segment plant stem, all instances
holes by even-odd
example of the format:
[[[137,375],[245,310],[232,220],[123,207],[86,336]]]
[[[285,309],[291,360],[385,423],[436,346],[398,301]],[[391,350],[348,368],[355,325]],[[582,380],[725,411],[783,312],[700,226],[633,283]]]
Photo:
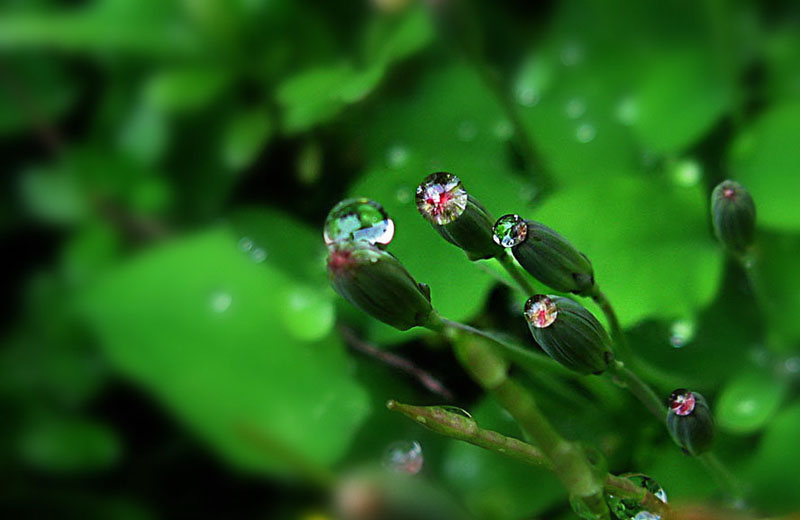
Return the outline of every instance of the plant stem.
[[[617,379],[660,421],[662,422],[665,420],[667,409],[665,405],[652,388],[639,378],[634,372],[629,369],[620,361],[616,361],[610,365],[609,369],[611,374]]]
[[[508,249],[506,249],[503,254],[496,257],[501,266],[506,270],[516,283],[518,288],[525,296],[527,298],[537,293],[536,289],[534,287],[520,267],[516,262]]]
[[[503,455],[533,466],[553,470],[552,466],[542,451],[529,443],[480,427],[475,420],[449,411],[439,406],[430,406],[422,407],[404,404],[392,400],[387,403],[388,409],[402,414],[424,427],[439,434],[474,445],[495,453]],[[665,520],[672,517],[672,512],[668,505],[662,502],[651,493],[627,479],[608,474],[603,478],[602,485],[605,492],[623,498],[636,500],[648,510],[659,515]]]
[[[521,427],[533,440],[553,466],[553,470],[573,497],[579,500],[600,519],[609,519],[609,513],[604,499],[602,486],[582,450],[559,435],[539,409],[533,396],[523,387],[509,377],[505,360],[497,355],[486,343],[483,335],[464,335],[465,329],[454,325],[451,321],[435,316],[428,325],[432,330],[445,333],[454,339],[455,353],[461,364],[474,380],[497,400],[515,419]]]
[[[713,452],[708,452],[697,457],[707,470],[722,488],[727,489],[733,499],[737,501],[743,501],[743,495],[741,486],[738,481]]]
[[[739,264],[744,273],[751,291],[758,307],[762,322],[766,324],[766,335],[765,342],[771,351],[784,353],[788,351],[787,342],[780,332],[780,328],[775,325],[770,300],[761,276],[761,253],[756,243],[747,254],[731,254]]]

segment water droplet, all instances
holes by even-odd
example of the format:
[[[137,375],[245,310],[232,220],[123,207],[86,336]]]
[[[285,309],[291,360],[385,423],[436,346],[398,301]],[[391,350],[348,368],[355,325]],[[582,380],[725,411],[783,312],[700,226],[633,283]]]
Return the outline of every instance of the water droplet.
[[[232,302],[232,296],[230,293],[222,291],[217,291],[212,294],[210,300],[210,304],[212,311],[218,313],[222,313],[228,310]]]
[[[241,251],[246,252],[250,252],[254,245],[253,240],[247,236],[241,238],[238,242],[238,246]]]
[[[630,126],[634,124],[638,117],[638,105],[635,99],[631,96],[626,96],[619,101],[615,108],[615,117],[622,125]]]
[[[545,328],[553,324],[557,318],[558,312],[556,304],[548,296],[539,294],[532,297],[527,300],[524,309],[524,314],[527,321],[536,328]]]
[[[416,190],[416,206],[421,215],[436,225],[444,225],[454,221],[463,213],[466,208],[468,200],[468,195],[459,178],[451,173],[443,172],[437,172],[426,177]]]
[[[533,107],[540,101],[540,95],[536,89],[533,86],[524,84],[519,84],[515,90],[515,96],[519,104],[525,107]]]
[[[460,123],[457,133],[460,141],[465,142],[470,142],[474,140],[478,133],[478,127],[474,122],[470,121],[464,121]]]
[[[784,361],[783,365],[786,372],[791,374],[795,374],[800,372],[800,357],[790,357]]]
[[[364,198],[346,199],[337,204],[328,215],[325,222],[323,237],[327,245],[341,241],[365,241],[374,245],[386,245],[390,243],[394,235],[394,223],[380,204],[374,201]]]
[[[527,224],[519,215],[513,214],[509,214],[503,216],[497,220],[493,227],[493,238],[495,242],[503,247],[508,248],[513,247],[523,242],[527,236]]]
[[[576,132],[576,139],[581,143],[588,143],[592,141],[596,136],[596,128],[592,125],[588,123],[583,123],[577,127]]]
[[[621,498],[609,493],[606,498],[608,506],[613,518],[617,520],[660,520],[661,516],[656,513],[646,510],[640,502],[634,499],[628,498]],[[623,477],[646,489],[657,498],[666,504],[668,502],[666,493],[659,483],[650,477],[642,474],[630,474]]]
[[[460,407],[455,406],[451,405],[441,405],[440,408],[449,412],[455,413],[463,416],[467,418],[472,419],[472,415],[466,410]]]
[[[395,169],[400,168],[407,163],[409,155],[408,149],[404,146],[398,144],[390,147],[387,153],[387,163],[389,167]]]
[[[264,249],[259,247],[254,247],[250,253],[251,259],[256,263],[262,263],[267,257],[267,253]]]
[[[696,161],[691,159],[687,159],[678,162],[672,169],[672,179],[677,185],[685,187],[691,187],[697,185],[702,176],[702,170],[700,164]]]
[[[505,119],[502,119],[495,124],[493,128],[493,135],[498,139],[502,141],[506,141],[513,136],[514,130],[511,122]]]
[[[383,466],[399,473],[414,475],[418,474],[422,469],[424,461],[421,447],[419,443],[415,441],[398,441],[388,446],[383,455]]]
[[[675,322],[671,325],[669,343],[675,348],[681,348],[693,340],[695,333],[695,323],[691,320],[683,319]]]
[[[584,54],[583,46],[578,42],[572,41],[574,42],[569,42],[562,47],[560,54],[560,58],[563,65],[570,67],[577,65],[583,60]]]
[[[676,389],[671,395],[669,399],[669,406],[672,413],[681,416],[685,416],[689,415],[694,411],[696,403],[696,399],[693,393],[685,389]]]
[[[586,111],[586,102],[579,98],[573,98],[568,101],[565,107],[565,111],[567,116],[572,119],[577,119],[584,115]]]

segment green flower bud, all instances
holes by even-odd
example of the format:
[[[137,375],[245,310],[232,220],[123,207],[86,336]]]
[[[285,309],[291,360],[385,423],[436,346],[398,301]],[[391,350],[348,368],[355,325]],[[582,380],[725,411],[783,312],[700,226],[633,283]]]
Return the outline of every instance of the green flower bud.
[[[673,439],[687,454],[698,455],[707,451],[712,447],[714,436],[714,427],[712,415],[704,397],[698,393],[689,391],[685,389],[677,389],[671,395],[668,403],[670,408],[667,414],[667,426]]]
[[[549,356],[568,368],[583,374],[601,374],[614,359],[609,336],[598,320],[584,307],[571,299],[557,296],[535,295],[525,303],[524,314],[530,330],[535,340]]]
[[[434,311],[430,301],[430,292],[427,286],[417,283],[397,258],[365,241],[337,242],[330,246],[327,264],[329,278],[334,289],[351,304],[381,321],[402,330],[425,324]]]
[[[504,247],[510,247],[515,258],[527,272],[544,284],[558,291],[569,292],[586,296],[590,294],[594,287],[593,269],[591,263],[585,255],[577,250],[569,241],[552,229],[540,223],[522,219],[518,214],[502,216],[494,225],[493,234],[495,242]]]
[[[465,191],[458,176],[445,172],[438,172],[428,176],[416,189],[416,204],[419,212],[447,241],[464,250],[471,261],[492,258],[502,253],[502,249],[492,241],[492,227],[493,219],[482,205]]]
[[[737,182],[726,180],[717,185],[711,194],[711,205],[712,221],[715,233],[717,237],[723,245],[733,251],[742,253],[752,244],[755,233],[756,211],[754,202],[749,192]]]

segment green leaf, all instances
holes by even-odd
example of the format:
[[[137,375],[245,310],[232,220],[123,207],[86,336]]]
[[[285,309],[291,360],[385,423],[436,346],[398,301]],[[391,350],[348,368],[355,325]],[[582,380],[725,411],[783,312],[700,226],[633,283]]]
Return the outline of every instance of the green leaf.
[[[754,373],[743,373],[728,382],[722,390],[715,405],[716,419],[719,426],[731,432],[742,434],[752,433],[763,427],[777,411],[786,393],[786,386],[783,381],[778,380],[768,374]]]
[[[766,324],[769,328],[769,333],[774,335],[774,340],[769,343],[771,348],[788,353],[794,350],[795,346],[790,340],[800,339],[800,322],[797,318],[800,313],[800,272],[797,261],[800,256],[800,236],[777,233],[763,232],[759,238],[757,246],[759,255],[755,267],[755,281],[763,286],[758,289],[763,292],[765,301]]]
[[[633,120],[633,128],[642,144],[647,148],[658,153],[679,153],[702,137],[732,106],[732,89],[713,60],[695,48],[690,48],[679,51],[665,52],[653,57],[633,97],[633,102],[637,113]]]
[[[131,157],[149,165],[156,163],[163,155],[168,145],[169,131],[167,119],[163,111],[145,103],[138,103],[133,109],[121,126],[118,140],[120,150]]]
[[[23,175],[21,185],[21,197],[30,213],[42,221],[55,224],[71,224],[79,221],[86,217],[89,211],[89,203],[79,184],[75,178],[63,171],[43,169],[35,169],[27,172]]]
[[[458,494],[477,518],[490,518],[500,520],[536,517],[566,497],[563,489],[553,473],[539,468],[534,468],[523,463],[463,442],[451,441],[445,453],[443,464],[443,477]],[[521,432],[509,415],[491,399],[483,399],[471,412],[480,426],[522,439]]]
[[[121,449],[120,442],[115,433],[104,424],[86,419],[52,416],[38,419],[23,432],[18,441],[19,456],[31,467],[56,473],[73,473],[102,470],[114,464],[119,457]]]
[[[309,466],[332,464],[345,452],[353,435],[370,408],[364,391],[350,379],[347,359],[338,341],[330,335],[311,343],[296,339],[296,323],[287,323],[284,314],[287,301],[275,295],[290,294],[301,285],[268,262],[257,263],[237,245],[239,237],[222,228],[179,240],[157,247],[110,272],[85,296],[83,308],[107,355],[118,369],[145,388],[218,453],[237,466],[272,473],[296,469],[299,459]],[[315,312],[302,311],[308,320],[316,319]]]
[[[560,192],[547,199],[531,217],[553,227],[589,257],[593,265],[597,282],[615,307],[623,326],[629,326],[648,318],[674,319],[690,316],[711,301],[720,283],[723,262],[722,254],[708,231],[707,203],[705,194],[700,186],[677,185],[661,177],[643,178],[625,178],[610,182],[602,177]]]
[[[736,139],[729,153],[730,170],[735,178],[745,186],[753,195],[757,209],[757,221],[760,226],[786,231],[800,230],[800,206],[796,202],[794,195],[800,188],[800,154],[794,138],[800,131],[800,104],[784,104],[771,107]]]
[[[505,213],[523,212],[532,194],[532,188],[509,168],[507,134],[496,130],[508,124],[498,104],[473,70],[461,65],[434,70],[424,77],[411,97],[399,97],[378,106],[364,120],[369,167],[366,173],[349,191],[349,195],[368,197],[381,203],[395,222],[396,234],[389,248],[419,281],[430,285],[433,304],[444,316],[459,320],[471,318],[483,305],[485,296],[494,281],[481,267],[468,261],[464,252],[445,241],[417,211],[414,200],[416,186],[430,173],[439,170],[447,170],[459,176],[468,192],[476,197],[496,218]],[[399,334],[381,334],[381,340],[397,339]]]
[[[758,504],[764,512],[787,512],[797,510],[800,504],[796,490],[800,487],[800,473],[793,471],[792,461],[800,460],[800,445],[797,441],[800,436],[800,405],[796,404],[783,411],[767,426],[748,472],[748,477],[754,488],[753,496],[758,499]]]
[[[229,121],[222,140],[221,151],[223,163],[233,170],[238,170],[248,167],[258,156],[268,142],[273,132],[273,123],[267,112],[263,109],[244,111],[233,114]]]
[[[144,99],[153,109],[169,112],[186,112],[195,111],[203,108],[214,100],[228,84],[231,78],[228,72],[220,68],[204,67],[185,67],[167,70],[159,73],[149,79],[144,88]]]

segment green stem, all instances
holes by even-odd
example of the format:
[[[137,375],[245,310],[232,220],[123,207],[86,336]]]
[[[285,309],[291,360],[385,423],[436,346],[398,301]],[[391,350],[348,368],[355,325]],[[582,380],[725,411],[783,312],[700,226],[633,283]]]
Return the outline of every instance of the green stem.
[[[629,369],[620,361],[615,361],[609,368],[612,375],[638,399],[661,423],[665,420],[667,409],[665,405],[652,388],[639,378],[634,372]]]
[[[537,291],[521,268],[514,259],[510,251],[506,249],[503,254],[496,257],[498,261],[514,280],[518,288],[525,296],[527,298],[537,293]]]
[[[596,477],[582,450],[559,435],[539,409],[534,398],[527,389],[517,383],[508,376],[506,361],[485,344],[483,335],[472,335],[464,337],[465,329],[437,316],[429,323],[429,328],[438,332],[442,332],[458,340],[460,335],[463,340],[454,342],[455,353],[461,364],[474,380],[495,398],[514,418],[520,426],[533,440],[553,466],[553,470],[573,497],[578,499],[600,519],[609,519],[609,513],[604,500],[602,485]]]
[[[727,490],[733,499],[737,501],[743,501],[743,496],[742,487],[738,481],[713,452],[708,452],[697,457],[707,470],[714,478],[720,486]]]
[[[733,254],[734,259],[738,262],[746,277],[749,286],[758,307],[762,322],[766,324],[766,335],[765,342],[771,351],[784,353],[788,351],[787,341],[780,332],[780,327],[774,323],[774,314],[771,310],[770,299],[761,276],[761,253],[756,244],[747,254]]]
[[[442,407],[436,406],[423,407],[404,404],[392,400],[387,403],[388,409],[402,414],[418,424],[436,433],[480,447],[489,451],[503,455],[533,466],[553,470],[552,466],[542,450],[526,442],[489,430],[481,428],[474,419],[451,412]],[[660,515],[665,520],[672,517],[672,512],[668,505],[662,502],[651,493],[627,479],[608,474],[601,482],[605,492],[622,498],[635,500],[643,505],[647,510]]]

